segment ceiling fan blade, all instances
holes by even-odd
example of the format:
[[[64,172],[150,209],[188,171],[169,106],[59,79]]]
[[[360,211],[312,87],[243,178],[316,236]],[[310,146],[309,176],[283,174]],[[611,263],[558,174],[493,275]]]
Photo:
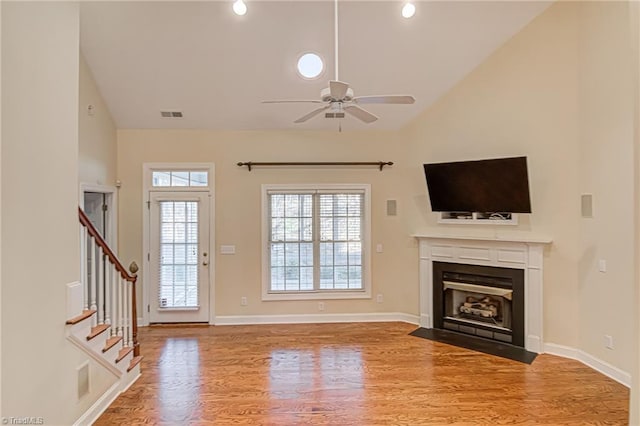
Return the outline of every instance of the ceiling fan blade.
[[[328,105],[323,107],[322,107],[315,110],[298,119],[293,122],[296,123],[301,123],[306,121],[321,113],[323,111],[331,107]]]
[[[358,106],[354,105],[344,106],[345,113],[346,112],[366,123],[371,123],[377,120],[379,118]]]
[[[345,98],[350,84],[338,81],[330,81],[329,86],[331,98],[335,100],[341,100]]]
[[[261,103],[323,103],[323,101],[319,100],[263,100],[265,101],[261,101]]]
[[[363,96],[355,97],[353,101],[360,104],[412,104],[415,102],[415,98],[413,96],[405,95],[382,95],[378,96]]]

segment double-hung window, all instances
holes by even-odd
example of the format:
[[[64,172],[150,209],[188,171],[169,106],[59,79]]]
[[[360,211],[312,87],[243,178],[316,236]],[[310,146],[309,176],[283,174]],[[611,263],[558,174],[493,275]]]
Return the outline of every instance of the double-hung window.
[[[370,185],[325,184],[321,185],[263,185],[263,300],[329,298],[369,298],[371,293],[370,288],[369,236],[370,232]]]

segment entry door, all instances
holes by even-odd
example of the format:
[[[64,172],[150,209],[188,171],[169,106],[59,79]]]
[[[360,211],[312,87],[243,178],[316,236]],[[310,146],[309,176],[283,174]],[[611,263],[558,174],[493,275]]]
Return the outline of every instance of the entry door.
[[[150,323],[191,322],[209,322],[209,266],[210,262],[209,241],[209,192],[152,192],[150,198],[150,313]]]

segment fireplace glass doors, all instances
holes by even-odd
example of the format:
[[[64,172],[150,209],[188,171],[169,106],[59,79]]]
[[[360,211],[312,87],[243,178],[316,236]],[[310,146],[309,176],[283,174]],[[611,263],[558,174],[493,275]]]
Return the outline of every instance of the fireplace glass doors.
[[[439,262],[434,262],[434,295],[434,327],[463,333],[524,347],[524,271],[517,269],[501,268]]]

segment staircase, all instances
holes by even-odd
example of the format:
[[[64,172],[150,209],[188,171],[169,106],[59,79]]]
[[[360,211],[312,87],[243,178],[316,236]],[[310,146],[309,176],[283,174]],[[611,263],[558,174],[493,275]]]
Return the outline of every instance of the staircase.
[[[133,262],[130,267],[131,275],[124,267],[81,209],[79,210],[81,253],[81,281],[68,289],[68,312],[72,313],[66,322],[68,340],[113,374],[117,379],[114,388],[116,395],[130,386],[140,375],[140,363],[142,359],[137,338],[136,285],[137,266]]]

